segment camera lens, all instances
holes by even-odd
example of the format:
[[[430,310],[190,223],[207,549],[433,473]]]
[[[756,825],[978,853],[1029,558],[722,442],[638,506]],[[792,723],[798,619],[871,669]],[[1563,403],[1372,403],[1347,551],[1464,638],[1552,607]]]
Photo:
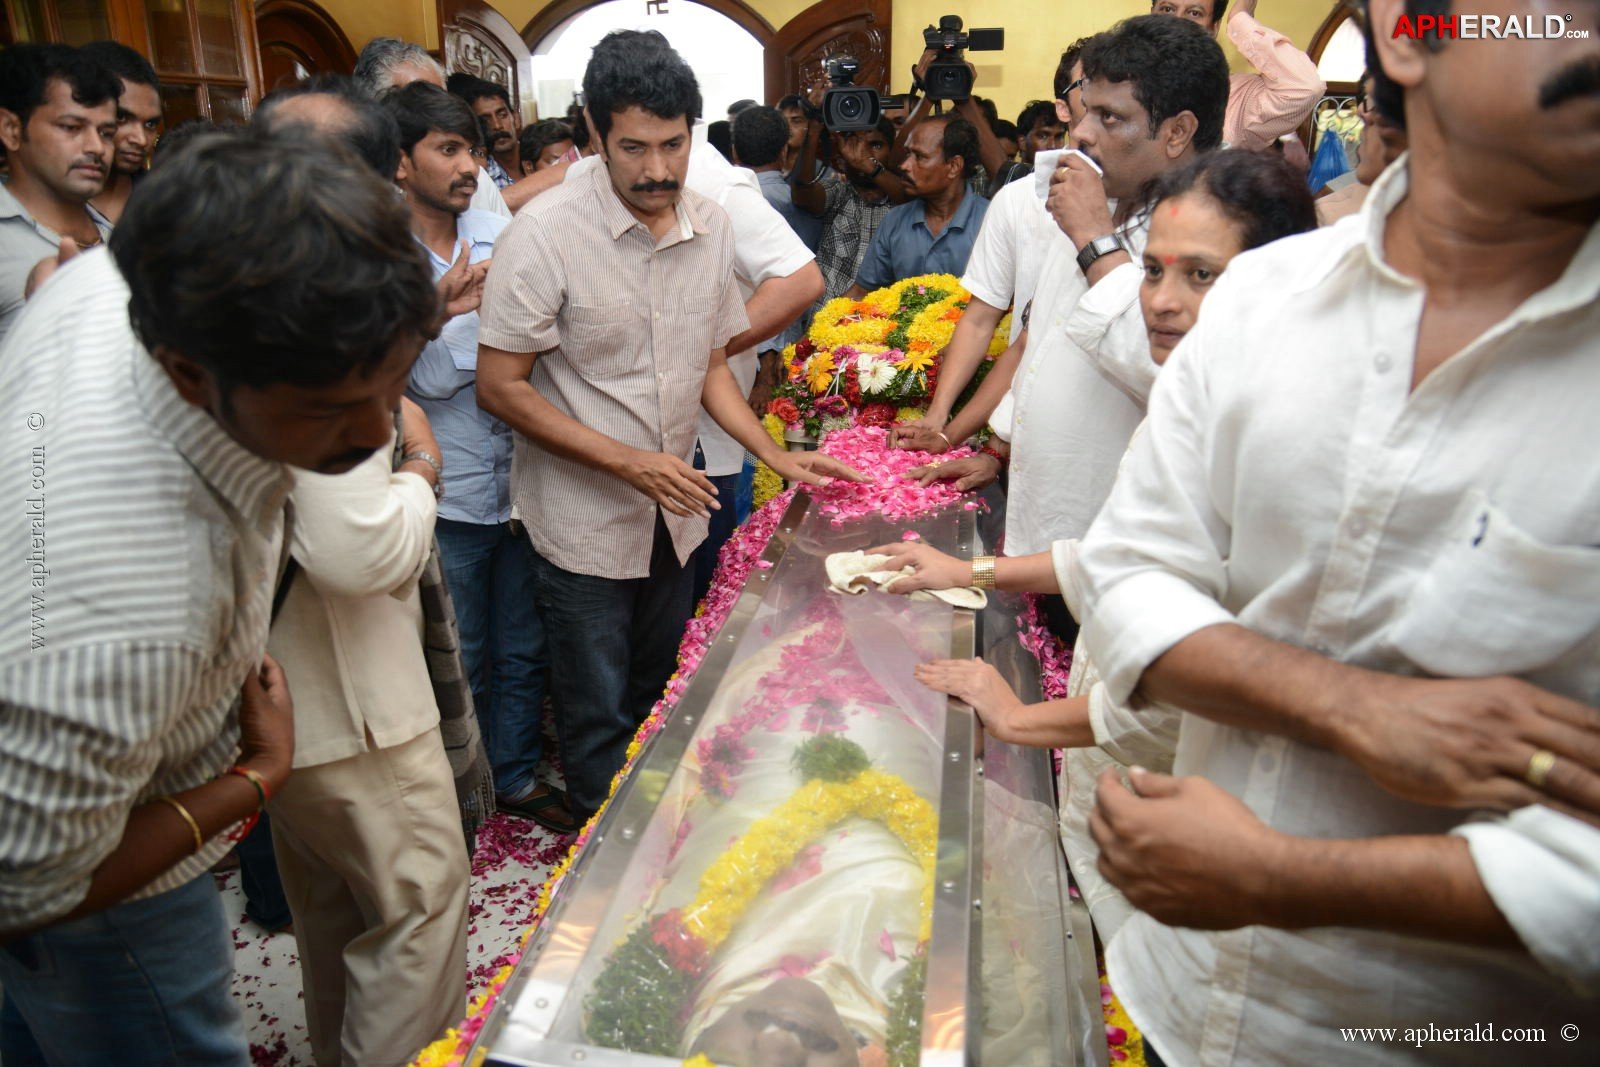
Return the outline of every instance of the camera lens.
[[[856,94],[851,94],[840,98],[836,106],[836,113],[841,120],[848,122],[860,121],[865,111],[865,106],[861,96]]]

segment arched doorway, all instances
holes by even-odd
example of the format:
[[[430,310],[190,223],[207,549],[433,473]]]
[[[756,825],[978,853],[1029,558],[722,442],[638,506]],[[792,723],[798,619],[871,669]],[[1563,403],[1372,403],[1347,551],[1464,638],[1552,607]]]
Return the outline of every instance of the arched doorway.
[[[766,47],[776,35],[764,18],[738,0],[675,0],[655,6],[632,0],[563,0],[546,8],[524,28],[523,37],[533,54],[531,83],[542,114],[562,114],[581,85],[581,78],[593,46],[607,33],[617,29],[654,29],[663,33],[695,71],[700,83],[706,120],[723,119],[728,105],[744,97],[765,101]]]
[[[356,53],[343,31],[327,12],[311,0],[265,0],[256,7],[256,21],[265,90],[269,90],[315,73],[348,73],[353,69]]]

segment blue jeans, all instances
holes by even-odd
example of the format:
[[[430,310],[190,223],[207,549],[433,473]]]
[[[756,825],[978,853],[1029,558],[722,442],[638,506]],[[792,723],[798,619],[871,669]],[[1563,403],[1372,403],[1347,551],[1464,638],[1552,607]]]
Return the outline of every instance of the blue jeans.
[[[580,822],[593,813],[607,798],[612,777],[622,767],[629,741],[661,694],[674,669],[677,649],[685,626],[692,613],[692,566],[681,566],[658,511],[648,578],[613,579],[568,572],[534,553],[535,596],[548,640],[551,690],[559,719],[568,794]]]
[[[246,901],[245,916],[264,930],[279,930],[291,922],[292,918],[279,873],[273,846],[270,815],[263,810],[257,824],[248,836],[236,846],[242,888]]]
[[[534,788],[542,750],[541,719],[545,687],[546,653],[544,633],[534,602],[533,575],[534,553],[526,537],[513,531],[509,523],[486,525],[440,519],[435,526],[443,571],[454,604],[462,653],[498,796],[518,800]]]
[[[694,572],[694,582],[691,603],[699,603],[709,589],[716,567],[718,554],[725,543],[730,539],[741,519],[738,513],[737,498],[741,473],[707,478],[717,489],[721,509],[711,511],[707,538],[695,551],[691,559]]]
[[[6,1000],[0,1015],[0,1059],[6,1067],[77,1067],[94,1063],[126,1067],[247,1067],[250,1059],[241,1016],[231,993],[234,951],[222,901],[209,872],[180,887],[146,899],[121,903],[97,913],[42,929],[0,947],[0,980]]]

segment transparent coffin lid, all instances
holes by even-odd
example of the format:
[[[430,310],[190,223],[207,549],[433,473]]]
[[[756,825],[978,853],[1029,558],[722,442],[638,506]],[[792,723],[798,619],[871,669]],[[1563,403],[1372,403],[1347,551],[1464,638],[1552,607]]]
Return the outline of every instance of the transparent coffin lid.
[[[753,852],[794,856],[740,912],[694,986],[690,1007],[665,1036],[642,1020],[637,998],[611,996],[606,1018],[624,1019],[643,1040],[604,1039],[592,1017],[596,981],[622,941],[670,912],[687,921],[706,869],[803,785],[793,762],[796,750],[816,737],[845,738],[862,747],[875,770],[898,776],[929,808],[928,842],[935,840],[947,699],[915,682],[911,667],[920,661],[949,655],[953,613],[944,603],[873,594],[844,596],[826,591],[822,560],[829,554],[898,539],[905,528],[870,519],[837,526],[812,506],[775,570],[722,678],[697,677],[695,684],[717,686],[681,761],[669,772],[641,763],[635,788],[658,800],[645,826],[612,826],[607,834],[632,843],[632,854],[548,1036],[560,1042],[633,1047],[673,1057],[687,1055],[707,1027],[720,1025],[707,1049],[718,1063],[738,1064],[757,1031],[774,1027],[790,1032],[816,1051],[835,1039],[884,1046],[891,998],[924,931],[926,871],[884,823],[851,815],[796,850],[789,844]],[[925,540],[950,551],[957,540],[958,513],[947,512],[910,523]],[[612,989],[649,985],[645,972],[632,968],[605,979]],[[682,949],[671,922],[650,929]],[[733,868],[734,881],[754,880],[749,868]]]

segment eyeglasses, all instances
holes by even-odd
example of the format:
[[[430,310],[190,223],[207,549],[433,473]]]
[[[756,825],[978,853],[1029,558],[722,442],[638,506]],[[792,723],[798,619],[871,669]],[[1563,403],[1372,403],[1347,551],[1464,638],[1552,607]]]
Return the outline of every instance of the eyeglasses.
[[[1061,99],[1065,100],[1073,90],[1081,89],[1086,83],[1088,79],[1087,77],[1082,77],[1070,83],[1063,95]]]

